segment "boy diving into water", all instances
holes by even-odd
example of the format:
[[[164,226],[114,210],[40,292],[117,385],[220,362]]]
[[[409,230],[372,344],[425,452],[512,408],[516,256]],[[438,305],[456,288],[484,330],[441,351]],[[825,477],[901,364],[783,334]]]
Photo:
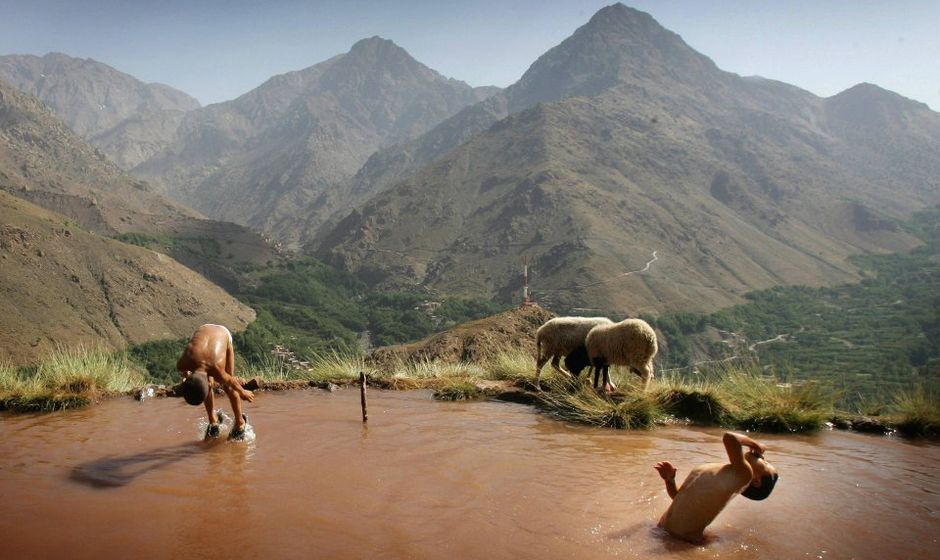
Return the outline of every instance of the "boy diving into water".
[[[764,446],[745,435],[728,432],[723,435],[723,443],[731,463],[714,463],[701,465],[692,469],[678,490],[675,483],[676,469],[669,461],[658,462],[654,467],[665,483],[667,493],[673,501],[661,518],[658,525],[677,538],[695,543],[701,543],[704,539],[704,530],[724,508],[734,495],[740,493],[749,499],[762,500],[770,494],[778,478],[776,469],[763,458]],[[746,452],[742,450],[745,446],[750,449]]]
[[[192,405],[204,404],[208,417],[209,425],[206,432],[206,437],[218,437],[220,432],[219,420],[214,410],[214,397],[212,388],[215,382],[220,384],[228,396],[234,413],[234,425],[229,435],[229,439],[238,440],[244,438],[247,418],[241,411],[241,399],[252,402],[254,398],[253,392],[244,389],[234,375],[234,353],[232,335],[225,326],[211,324],[206,324],[199,327],[192,336],[177,363],[177,370],[183,375],[182,392],[186,402]]]

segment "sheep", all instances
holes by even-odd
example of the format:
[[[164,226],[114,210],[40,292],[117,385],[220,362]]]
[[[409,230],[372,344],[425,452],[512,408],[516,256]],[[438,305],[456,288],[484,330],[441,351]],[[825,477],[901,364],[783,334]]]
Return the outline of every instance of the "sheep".
[[[571,375],[569,371],[563,370],[559,364],[560,357],[569,355],[578,347],[584,345],[585,336],[593,327],[604,324],[614,324],[611,320],[604,317],[557,317],[548,321],[537,330],[536,337],[537,354],[536,363],[536,377],[535,382],[536,388],[540,389],[540,370],[551,357],[551,365],[558,372]]]
[[[627,366],[644,380],[644,391],[648,390],[650,379],[654,378],[653,360],[658,350],[657,337],[651,326],[641,319],[627,319],[618,323],[598,325],[590,330],[584,339],[589,361],[594,373],[593,386],[597,387],[599,374],[603,372],[605,390],[609,393],[612,389],[609,374],[610,365],[620,365]]]
[[[586,347],[582,344],[565,356],[565,367],[576,379],[584,369],[590,366],[586,349]]]

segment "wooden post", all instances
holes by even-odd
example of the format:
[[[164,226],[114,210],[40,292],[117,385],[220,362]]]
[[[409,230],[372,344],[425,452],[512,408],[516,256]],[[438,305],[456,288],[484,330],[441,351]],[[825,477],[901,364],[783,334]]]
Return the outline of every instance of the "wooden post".
[[[362,418],[363,423],[367,423],[368,419],[367,402],[367,378],[365,372],[360,372],[361,405],[362,411]]]

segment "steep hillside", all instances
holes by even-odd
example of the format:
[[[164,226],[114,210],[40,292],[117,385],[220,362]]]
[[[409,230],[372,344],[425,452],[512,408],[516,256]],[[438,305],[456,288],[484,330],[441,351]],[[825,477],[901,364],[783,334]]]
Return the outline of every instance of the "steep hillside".
[[[153,339],[178,338],[190,335],[198,325],[209,322],[224,324],[236,330],[244,329],[254,318],[254,312],[199,275],[162,254],[109,239],[84,231],[64,217],[0,191],[0,356],[0,360],[27,363],[42,357],[57,345],[99,347],[115,349]]]
[[[256,89],[232,101],[188,113],[173,145],[134,170],[135,175],[151,181],[167,194],[213,217],[244,224],[289,242],[297,239],[298,224],[309,221],[315,224],[321,220],[319,199],[327,190],[348,180],[376,149],[416,137],[464,107],[478,101],[492,90],[472,88],[461,82],[444,77],[414,60],[408,53],[390,41],[375,37],[357,42],[349,52],[306,69],[274,77]]]
[[[231,275],[220,269],[240,261],[265,262],[274,257],[274,252],[264,239],[244,227],[203,219],[195,212],[152,192],[147,185],[128,176],[72,131],[36,98],[24,94],[0,81],[0,189],[68,217],[87,229],[103,235],[134,234],[156,235],[166,239],[204,240],[220,247],[216,255],[197,255],[178,242],[162,249],[218,280],[223,280]],[[220,262],[208,263],[204,257]]]
[[[112,161],[127,170],[140,163],[167,145],[174,135],[184,113],[199,107],[199,103],[193,98],[164,84],[144,83],[131,76],[92,59],[78,59],[59,53],[50,53],[42,57],[30,55],[14,55],[0,56],[0,78],[21,91],[37,98],[50,108],[72,129],[101,151]]]
[[[637,313],[669,309],[712,309],[736,302],[745,291],[782,284],[830,284],[859,278],[846,256],[858,252],[908,249],[918,241],[895,226],[893,219],[940,199],[940,160],[928,154],[940,153],[940,115],[893,94],[854,95],[851,91],[827,101],[787,84],[724,73],[646,15],[618,4],[604,9],[560,45],[539,59],[522,80],[502,94],[454,117],[411,146],[433,137],[469,139],[375,197],[323,233],[308,250],[379,285],[419,285],[450,294],[495,295],[504,298],[519,287],[521,256],[532,261],[531,285],[538,300],[559,307]],[[873,139],[853,122],[851,106],[873,104],[894,123]],[[473,128],[486,126],[486,118],[467,118],[472,112],[498,118],[501,110],[510,114],[476,134]],[[392,164],[390,175],[411,173],[399,158],[376,154]],[[906,170],[886,174],[885,165]]]

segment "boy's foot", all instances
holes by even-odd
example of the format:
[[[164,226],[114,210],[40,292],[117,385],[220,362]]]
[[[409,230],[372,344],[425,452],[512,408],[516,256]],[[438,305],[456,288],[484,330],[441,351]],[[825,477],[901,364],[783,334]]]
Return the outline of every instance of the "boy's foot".
[[[212,438],[216,438],[220,436],[220,424],[216,423],[215,424],[211,424],[207,427],[205,435],[206,439]]]
[[[231,441],[241,441],[245,439],[246,435],[246,429],[248,425],[248,419],[246,414],[242,414],[242,418],[245,422],[240,426],[234,427],[230,432],[228,438]]]

